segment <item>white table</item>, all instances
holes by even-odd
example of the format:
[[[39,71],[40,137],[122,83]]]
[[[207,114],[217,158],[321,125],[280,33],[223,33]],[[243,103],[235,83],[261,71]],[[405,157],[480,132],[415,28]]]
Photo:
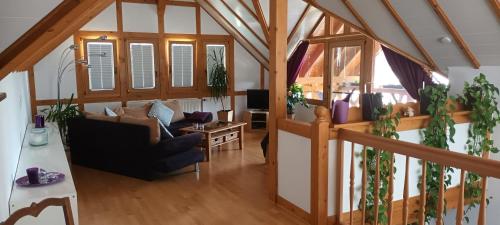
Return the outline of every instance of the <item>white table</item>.
[[[48,145],[36,147],[29,145],[29,137],[31,126],[29,126],[25,136],[20,156],[15,179],[17,179],[26,175],[26,169],[32,167],[44,168],[48,172],[60,172],[65,174],[65,180],[60,183],[52,185],[40,187],[28,188],[17,186],[14,182],[9,204],[11,214],[21,208],[30,206],[34,202],[38,202],[47,198],[57,198],[68,197],[70,198],[73,215],[76,225],[78,225],[77,193],[61,139],[56,125],[52,124],[48,124],[49,128],[49,140]],[[49,207],[36,219],[28,217],[22,219],[15,225],[65,225],[62,207]]]

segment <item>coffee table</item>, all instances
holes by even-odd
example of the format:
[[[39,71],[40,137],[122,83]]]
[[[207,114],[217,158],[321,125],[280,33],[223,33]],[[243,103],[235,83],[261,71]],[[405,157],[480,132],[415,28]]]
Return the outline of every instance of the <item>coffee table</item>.
[[[248,123],[240,122],[217,122],[219,121],[205,124],[203,129],[196,129],[193,127],[189,127],[181,128],[180,131],[187,133],[200,133],[204,135],[204,139],[201,145],[205,151],[206,157],[206,161],[209,161],[211,153],[212,148],[234,142],[238,141],[239,145],[239,150],[243,150],[244,146],[244,126]]]

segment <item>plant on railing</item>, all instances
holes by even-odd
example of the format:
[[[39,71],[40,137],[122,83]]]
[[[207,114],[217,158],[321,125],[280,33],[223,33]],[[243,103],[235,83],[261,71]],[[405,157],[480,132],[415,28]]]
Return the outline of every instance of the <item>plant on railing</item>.
[[[497,99],[499,95],[499,89],[492,84],[488,82],[485,75],[481,73],[479,76],[475,77],[472,84],[465,82],[464,90],[463,92],[464,96],[459,96],[459,100],[471,109],[470,120],[471,118],[471,124],[468,133],[468,139],[466,143],[466,148],[469,155],[480,157],[485,153],[489,152],[494,153],[498,153],[499,149],[493,146],[493,141],[489,137],[495,127],[500,121],[500,113],[498,109],[498,104]],[[465,188],[464,197],[469,200],[469,205],[464,211],[464,220],[469,224],[469,217],[466,215],[477,205],[482,194],[482,189],[478,184],[481,178],[478,174],[468,172],[465,177]],[[489,199],[486,199],[486,203],[489,204]]]
[[[378,218],[378,224],[387,224],[388,222],[387,212],[389,205],[388,199],[386,197],[389,193],[389,177],[390,179],[392,153],[387,151],[382,150],[380,153],[379,187]],[[381,108],[376,108],[374,111],[377,119],[374,123],[372,134],[387,138],[399,139],[399,134],[395,131],[400,121],[400,114],[399,112],[392,116],[393,108],[390,103],[387,107]],[[375,214],[374,210],[375,202],[375,182],[377,149],[367,148],[366,151],[367,182],[366,207],[367,216],[366,218],[366,222],[373,222]],[[396,173],[396,167],[392,172]],[[359,204],[362,209],[362,201]],[[361,163],[361,168],[363,165],[363,160]]]
[[[429,98],[430,102],[427,109],[430,115],[430,120],[427,128],[423,131],[424,137],[423,145],[449,150],[448,140],[454,142],[453,137],[455,133],[455,123],[449,112],[455,110],[455,106],[453,104],[447,105],[449,87],[442,84],[438,84],[436,85],[430,85],[424,88],[421,93]],[[427,224],[432,218],[436,218],[439,212],[437,212],[439,198],[441,166],[435,163],[427,162],[426,165],[426,185],[425,189],[427,194],[426,198],[425,213],[425,219]],[[451,183],[451,175],[449,175],[455,171],[450,167],[445,167],[443,172],[444,174],[444,185],[445,191]],[[419,179],[418,185],[419,191],[421,187],[421,179]],[[444,210],[446,215],[446,198],[444,201]]]

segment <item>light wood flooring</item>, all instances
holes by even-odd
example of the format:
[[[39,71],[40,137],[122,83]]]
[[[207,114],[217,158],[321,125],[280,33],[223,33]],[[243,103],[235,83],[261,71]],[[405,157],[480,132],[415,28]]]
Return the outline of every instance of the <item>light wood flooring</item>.
[[[212,161],[201,163],[199,178],[193,173],[187,173],[149,182],[77,166],[73,166],[73,173],[78,193],[79,217],[80,225],[224,225],[229,224],[246,225],[271,224],[282,225],[306,225],[306,222],[276,205],[269,200],[266,188],[266,168],[260,147],[261,133],[246,133],[244,152],[237,150],[237,145],[224,147],[222,151],[213,151],[212,156]],[[189,170],[195,169],[189,166]]]

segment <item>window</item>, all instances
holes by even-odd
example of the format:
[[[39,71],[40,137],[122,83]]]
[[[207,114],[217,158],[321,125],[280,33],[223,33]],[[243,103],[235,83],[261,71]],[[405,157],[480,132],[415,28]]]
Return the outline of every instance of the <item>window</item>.
[[[304,59],[304,63],[301,68],[296,82],[302,85],[305,95],[307,99],[320,100],[321,102],[324,98],[324,43],[318,44],[310,44]]]
[[[208,86],[211,86],[210,82],[211,80],[211,72],[216,62],[215,60],[219,61],[221,60],[220,58],[222,57],[222,61],[224,65],[224,66],[227,70],[226,63],[226,50],[225,45],[219,44],[207,44],[206,47],[206,56],[207,54],[206,63],[207,83]]]
[[[155,89],[155,78],[156,74],[155,67],[155,60],[154,55],[155,49],[153,43],[130,43],[129,48],[130,52],[130,65],[132,84],[132,89]]]
[[[331,49],[331,76],[332,100],[338,100],[346,97],[347,93],[354,92],[350,98],[350,102],[351,106],[359,106],[360,88],[364,88],[361,82],[361,68],[363,56],[362,48],[362,44],[357,45],[355,41],[351,43],[336,43],[336,46]]]
[[[86,51],[88,63],[89,89],[92,91],[113,90],[115,87],[115,78],[114,55],[114,48],[113,43],[107,42],[87,42],[86,47]]]
[[[172,87],[193,87],[194,85],[193,81],[194,77],[194,44],[190,43],[172,43],[170,49],[171,53],[170,57],[171,61],[171,69]]]
[[[408,93],[403,87],[388,63],[382,50],[380,49],[377,53],[375,57],[374,64],[374,71],[373,88],[372,92],[378,92],[382,93],[383,99],[383,103],[386,104],[392,103],[393,104],[399,103],[416,102]]]

